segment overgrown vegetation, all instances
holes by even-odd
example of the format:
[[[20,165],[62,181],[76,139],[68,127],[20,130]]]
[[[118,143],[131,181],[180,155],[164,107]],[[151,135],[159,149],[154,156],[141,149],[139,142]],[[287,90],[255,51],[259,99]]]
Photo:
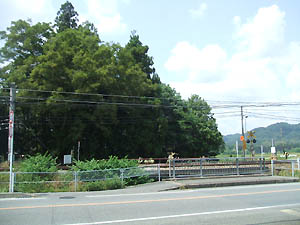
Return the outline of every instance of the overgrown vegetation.
[[[287,169],[283,169],[281,170],[275,170],[275,175],[282,176],[287,176],[291,177],[292,176],[292,172],[290,168],[289,170]],[[299,170],[295,170],[294,173],[295,177],[299,177],[300,180],[300,172]]]
[[[46,153],[43,155],[39,153],[34,156],[27,157],[26,159],[21,162],[19,169],[19,171],[24,172],[57,172],[57,165],[56,161],[57,159],[52,157],[49,153]]]
[[[20,192],[36,193],[37,192],[51,192],[74,191],[87,191],[98,191],[122,188],[129,185],[135,185],[154,181],[147,176],[139,175],[142,169],[138,168],[138,164],[137,160],[130,160],[126,158],[120,159],[112,156],[107,160],[97,160],[93,159],[89,161],[76,161],[69,171],[58,171],[56,162],[56,158],[47,153],[43,155],[39,154],[33,156],[27,157],[20,165],[17,172],[15,174],[16,178],[15,191]],[[120,168],[131,168],[124,179],[121,178]],[[9,174],[0,174],[0,182],[8,182],[9,178]],[[0,186],[0,191],[4,192],[8,190],[8,184],[7,183]]]
[[[95,159],[83,161],[75,161],[74,165],[72,166],[72,170],[77,171],[82,171],[101,170],[107,169],[124,168],[137,167],[138,165],[138,161],[136,160],[129,160],[127,157],[120,159],[118,157],[114,156],[110,156],[108,160],[103,159],[101,160],[95,160]]]

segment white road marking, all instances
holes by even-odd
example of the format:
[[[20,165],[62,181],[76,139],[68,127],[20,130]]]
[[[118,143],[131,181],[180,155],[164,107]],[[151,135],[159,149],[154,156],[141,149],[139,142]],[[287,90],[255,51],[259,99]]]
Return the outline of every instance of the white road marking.
[[[109,197],[113,197],[130,196],[136,196],[153,195],[158,195],[165,194],[163,195],[170,194],[181,194],[193,192],[195,192],[198,190],[190,190],[186,191],[173,191],[161,192],[157,192],[141,193],[127,194],[123,194],[107,195],[88,195],[84,197],[93,198],[98,198]]]
[[[47,198],[37,198],[31,197],[33,198],[1,198],[0,201],[16,201],[31,200],[43,200]]]
[[[225,210],[219,211],[203,212],[199,213],[183,214],[173,215],[154,217],[136,218],[130,219],[116,220],[110,221],[106,221],[87,223],[65,224],[66,225],[91,225],[110,224],[118,223],[135,222],[140,221],[157,220],[175,218],[185,217],[196,216],[206,215],[219,214],[226,213],[239,212],[250,211],[267,209],[276,208],[282,208],[289,207],[300,206],[300,202],[299,204],[288,204],[284,205],[266,206],[262,207],[246,208],[239,209]]]
[[[281,212],[291,215],[295,216],[300,217],[300,212],[296,211],[297,210],[287,209],[283,209],[285,210],[281,210]]]

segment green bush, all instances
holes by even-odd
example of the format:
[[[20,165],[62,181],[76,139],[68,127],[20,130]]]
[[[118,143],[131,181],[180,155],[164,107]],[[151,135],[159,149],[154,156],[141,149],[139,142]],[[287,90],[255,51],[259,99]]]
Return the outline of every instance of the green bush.
[[[38,154],[34,156],[30,156],[27,158],[20,164],[19,171],[24,172],[56,172],[57,170],[56,158],[53,158],[50,154],[46,153],[43,155],[42,155],[38,153]]]
[[[8,192],[9,190],[9,184],[8,183],[6,184],[0,184],[0,193],[3,192]]]
[[[67,192],[73,190],[73,183],[67,183],[56,182],[52,183],[17,183],[15,186],[15,191],[17,192],[34,193],[38,193],[57,192]]]
[[[104,160],[97,160],[93,159],[88,161],[75,161],[75,163],[72,167],[72,170],[75,171],[87,171],[96,170],[113,169],[122,168],[137,167],[138,165],[138,161],[136,160],[130,160],[126,157],[122,159],[118,159],[118,157],[114,156],[110,156],[108,160],[102,159]]]
[[[99,191],[108,190],[119,189],[123,187],[121,180],[117,178],[113,179],[107,180],[88,182],[83,182],[79,183],[78,188],[79,191]]]
[[[129,186],[141,184],[147,183],[154,182],[154,179],[152,179],[148,176],[139,176],[141,177],[126,178],[125,181],[125,186]]]
[[[71,170],[77,172],[77,191],[97,191],[117,189],[122,188],[127,185],[133,185],[145,183],[153,181],[147,176],[141,176],[143,171],[138,166],[138,160],[130,160],[126,158],[120,159],[112,156],[107,160],[97,160],[93,159],[89,161],[76,161]],[[58,171],[55,158],[48,154],[42,155],[37,153],[37,155],[26,158],[20,165],[17,173],[15,174],[17,183],[15,185],[15,191],[33,193],[50,192],[75,191],[74,176],[73,172]],[[125,178],[122,183],[120,177],[120,168],[135,168],[127,171],[126,176],[137,176],[132,178]],[[7,173],[0,178],[0,180],[7,180]],[[3,186],[0,189],[4,191],[8,188]]]
[[[292,170],[275,170],[275,175],[282,176],[287,176],[291,177],[292,175]],[[299,177],[300,179],[300,171],[296,170],[294,171],[295,177]]]

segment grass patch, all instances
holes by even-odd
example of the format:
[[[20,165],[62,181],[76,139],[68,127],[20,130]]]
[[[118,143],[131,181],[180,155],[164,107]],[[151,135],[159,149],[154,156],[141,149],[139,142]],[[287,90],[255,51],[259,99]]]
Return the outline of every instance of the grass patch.
[[[280,170],[275,170],[275,175],[279,176],[283,176],[292,177],[292,170],[284,169]],[[294,173],[295,177],[296,177],[300,178],[300,172],[299,170],[295,170]]]

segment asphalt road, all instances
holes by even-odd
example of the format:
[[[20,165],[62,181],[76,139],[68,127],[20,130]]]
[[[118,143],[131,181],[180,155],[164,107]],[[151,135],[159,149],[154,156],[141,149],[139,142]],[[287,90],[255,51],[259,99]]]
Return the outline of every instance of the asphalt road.
[[[260,225],[264,224],[269,225],[300,225],[300,183],[292,183],[293,184],[258,185],[216,188],[210,188],[190,190],[183,190],[163,192],[143,192],[148,189],[145,185],[127,192],[121,191],[94,192],[84,193],[57,193],[41,195],[36,198],[26,199],[0,199],[0,225],[27,225],[70,224],[74,225],[83,224],[125,224],[123,225],[136,224],[142,225],[149,224],[223,224],[233,225],[237,224],[248,225]]]

